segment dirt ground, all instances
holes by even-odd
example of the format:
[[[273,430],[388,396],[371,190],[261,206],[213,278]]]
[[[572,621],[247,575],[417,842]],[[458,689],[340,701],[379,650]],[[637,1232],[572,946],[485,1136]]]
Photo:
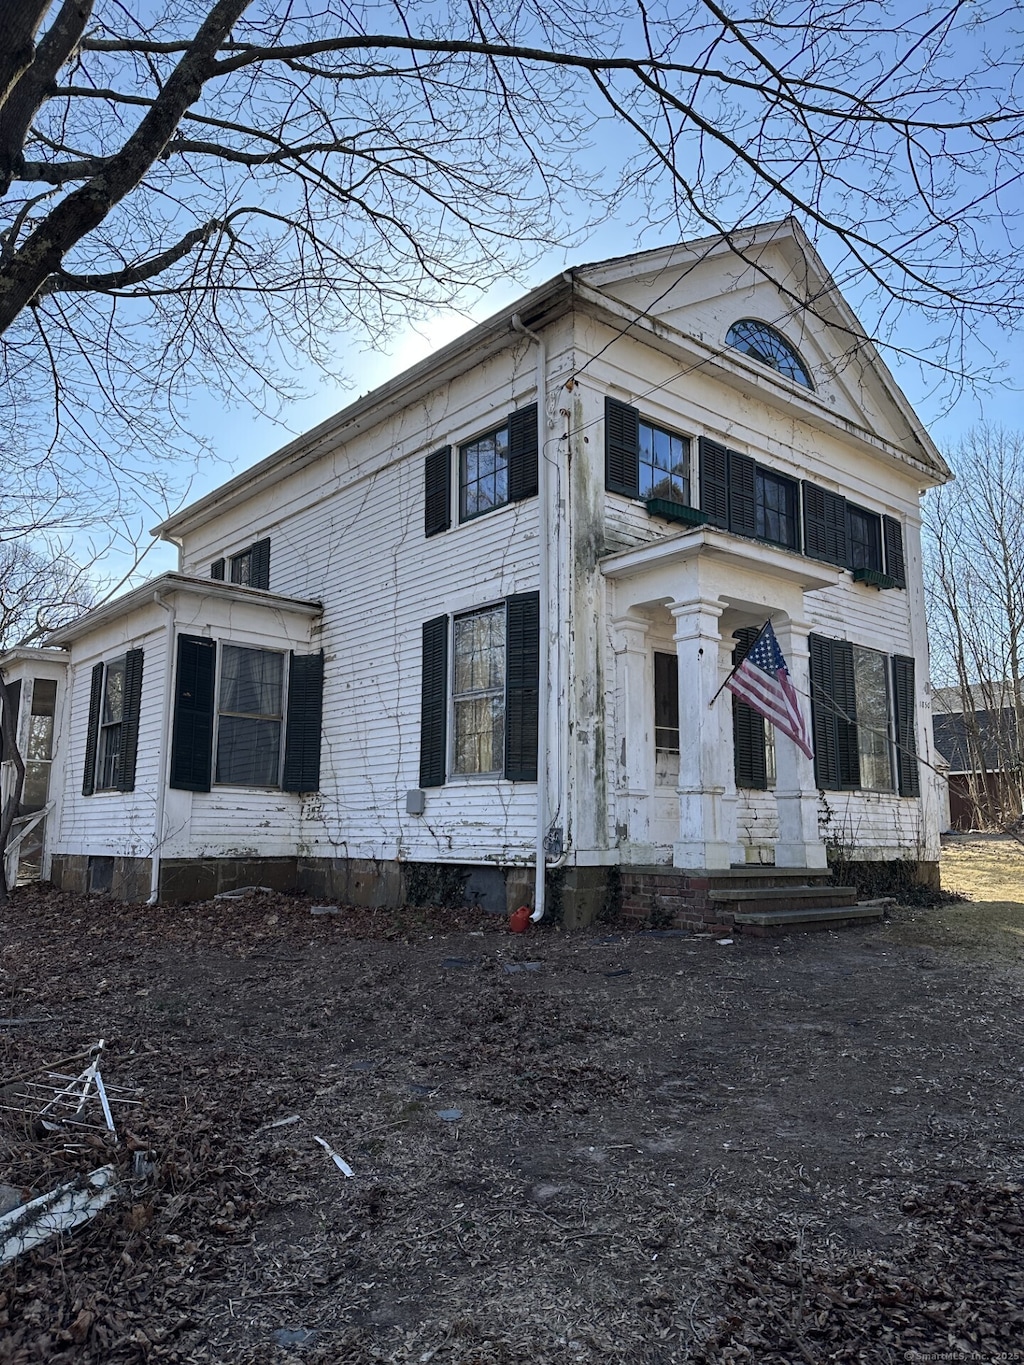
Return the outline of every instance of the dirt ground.
[[[898,909],[878,928],[730,943],[681,934],[536,930],[517,938],[491,917],[428,911],[311,913],[310,902],[269,895],[159,911],[33,890],[19,891],[3,916],[0,1045],[6,1109],[0,1115],[0,1180],[27,1197],[110,1162],[119,1174],[118,1196],[96,1219],[0,1269],[0,1362],[236,1362],[240,1365],[485,1365],[626,1362],[630,1365],[1024,1359],[1024,848],[1004,841],[956,841],[946,850],[945,883],[976,898],[927,909]],[[104,1037],[103,1077],[138,1105],[114,1104],[119,1146],[88,1129],[47,1134],[23,1116],[25,1084]],[[352,1168],[345,1176],[317,1136]]]

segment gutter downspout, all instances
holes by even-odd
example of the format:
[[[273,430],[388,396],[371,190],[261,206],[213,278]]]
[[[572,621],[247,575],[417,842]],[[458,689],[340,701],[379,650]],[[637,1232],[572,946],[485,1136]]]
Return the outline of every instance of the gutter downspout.
[[[160,853],[164,838],[164,825],[170,742],[170,725],[174,663],[173,654],[175,618],[175,608],[157,590],[152,600],[167,613],[165,628],[165,675],[162,720],[162,740],[158,757],[156,810],[155,815],[155,840],[151,856],[151,889],[147,904],[152,905],[158,901],[159,893],[161,858]]]
[[[511,319],[512,329],[536,343],[538,450],[538,580],[539,602],[539,668],[538,757],[535,850],[535,905],[530,920],[538,923],[545,914],[546,842],[548,819],[548,715],[550,700],[550,542],[549,485],[546,452],[546,346],[542,337],[525,326],[518,312]]]

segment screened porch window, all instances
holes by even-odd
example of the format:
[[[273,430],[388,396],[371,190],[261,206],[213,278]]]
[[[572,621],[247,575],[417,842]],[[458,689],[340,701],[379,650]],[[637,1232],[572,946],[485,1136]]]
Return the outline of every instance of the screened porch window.
[[[282,742],[284,656],[280,653],[224,644],[221,654],[215,781],[220,784],[259,787],[276,787],[280,785],[281,748]]]

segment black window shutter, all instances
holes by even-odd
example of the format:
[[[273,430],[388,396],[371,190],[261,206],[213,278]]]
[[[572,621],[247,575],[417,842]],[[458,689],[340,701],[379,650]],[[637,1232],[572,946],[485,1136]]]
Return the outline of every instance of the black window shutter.
[[[883,533],[885,557],[885,573],[892,578],[898,587],[906,588],[905,558],[902,526],[899,520],[888,516],[883,516]]]
[[[254,543],[251,548],[250,573],[250,587],[269,591],[270,581],[270,538],[264,538]]]
[[[290,655],[284,762],[282,784],[283,790],[295,792],[315,792],[319,790],[320,775],[324,657],[322,651],[309,655]]]
[[[710,523],[724,529],[729,527],[729,453],[723,445],[703,437],[699,441],[700,468],[699,473],[701,510],[706,514]]]
[[[639,497],[639,414],[636,409],[613,398],[605,396],[605,426],[606,490],[633,497]]]
[[[837,740],[834,723],[833,692],[832,641],[812,634],[809,638],[811,694],[811,719],[814,755],[815,778],[819,788],[829,790],[838,789],[840,785]]]
[[[448,617],[443,615],[424,623],[422,637],[422,679],[419,784],[424,788],[444,785],[446,778],[446,743],[448,696]]]
[[[169,786],[173,788],[194,791],[209,791],[211,783],[216,646],[214,640],[181,634],[178,638]]]
[[[538,413],[537,404],[532,404],[512,412],[509,419],[509,501],[517,501],[536,495],[538,491]]]
[[[427,456],[424,463],[425,477],[424,502],[424,535],[429,537],[449,529],[451,524],[451,446],[446,446]]]
[[[737,787],[765,790],[767,786],[767,771],[765,737],[765,720],[760,714],[737,697],[733,698],[734,772]],[[734,633],[737,643],[732,656],[733,665],[741,663],[761,631],[756,627],[748,627]]]
[[[210,577],[214,580],[225,580],[225,559],[222,557],[212,563],[210,567]]]
[[[840,784],[844,789],[857,789],[860,785],[859,751],[853,652],[853,645],[846,641],[832,641],[833,698]]]
[[[505,778],[516,781],[536,781],[538,770],[539,658],[539,593],[534,592],[511,596],[506,602],[506,704],[505,727]]]
[[[104,675],[104,663],[98,663],[92,668],[90,699],[85,751],[85,761],[82,790],[83,795],[93,794],[95,787],[95,776]]]
[[[920,796],[920,785],[918,759],[916,743],[915,704],[915,660],[911,657],[894,655],[892,662],[897,758],[898,788],[901,796]]]
[[[728,454],[729,504],[729,529],[737,534],[752,536],[756,534],[756,466],[754,461],[746,456],[730,450]]]
[[[804,480],[803,485],[804,555],[842,566],[846,565],[848,560],[847,511],[845,498]]]
[[[126,655],[120,755],[116,785],[118,790],[124,792],[134,792],[140,721],[144,650],[131,648]]]

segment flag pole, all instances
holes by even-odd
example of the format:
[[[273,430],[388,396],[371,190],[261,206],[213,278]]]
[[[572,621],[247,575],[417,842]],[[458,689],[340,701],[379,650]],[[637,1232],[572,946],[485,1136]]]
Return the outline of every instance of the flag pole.
[[[743,661],[742,659],[735,664],[726,678],[708,704],[710,709],[714,704],[721,692],[726,688],[739,667],[740,667]],[[770,618],[768,618],[747,650],[744,656],[744,660],[751,653],[770,624]]]

